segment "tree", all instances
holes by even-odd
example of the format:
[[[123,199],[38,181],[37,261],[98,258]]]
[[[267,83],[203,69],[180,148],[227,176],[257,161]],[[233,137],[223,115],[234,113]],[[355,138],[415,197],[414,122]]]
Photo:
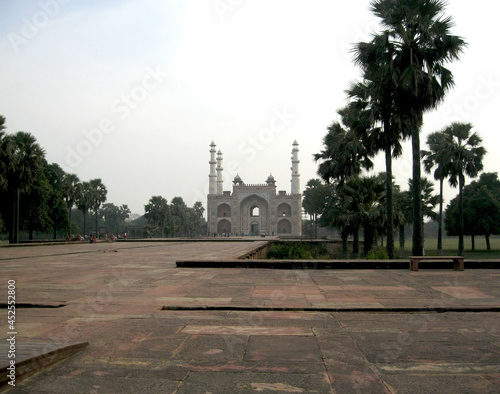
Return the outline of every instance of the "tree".
[[[353,250],[354,257],[357,258],[359,249],[359,239],[357,235],[358,229],[362,226],[364,235],[364,255],[366,256],[372,249],[375,237],[377,233],[383,226],[383,218],[384,214],[381,202],[385,195],[385,186],[381,177],[372,176],[370,177],[350,177],[343,186],[339,189],[339,193],[343,196],[347,208],[344,213],[344,220],[353,228],[355,237],[354,241]]]
[[[337,111],[341,118],[341,122],[334,122],[328,127],[328,131],[323,140],[324,149],[319,153],[314,155],[314,161],[320,162],[317,173],[327,184],[335,180],[340,188],[350,176],[359,175],[363,169],[370,170],[373,166],[372,158],[373,152],[367,147],[367,130],[369,126],[363,116],[363,114],[356,105],[349,105]],[[346,221],[344,226],[341,227],[341,232],[343,247],[343,253],[344,259],[348,257],[347,241],[349,233]],[[340,209],[344,205],[341,201],[336,207]]]
[[[363,72],[363,82],[358,82],[351,85],[347,92],[349,97],[365,112],[367,118],[372,126],[369,131],[368,145],[374,152],[383,151],[385,155],[386,176],[385,180],[386,192],[386,220],[387,250],[389,258],[394,258],[394,207],[392,173],[392,159],[401,156],[402,152],[401,139],[407,137],[407,131],[401,122],[401,118],[397,116],[397,102],[395,96],[395,82],[397,78],[397,72],[392,61],[395,50],[393,43],[389,40],[388,32],[379,35],[375,35],[372,41],[368,43],[363,42],[356,45],[355,50],[355,63],[361,67]]]
[[[165,234],[165,228],[168,220],[169,212],[169,208],[168,203],[166,199],[160,196],[152,196],[149,201],[147,205],[145,205],[145,212],[144,216],[147,220],[149,224],[159,227],[161,233],[161,237],[164,238]]]
[[[472,242],[472,250],[475,250],[475,235],[484,235],[486,240],[487,250],[491,251],[490,236],[496,234],[500,234],[500,182],[496,173],[483,173],[478,180],[464,187],[463,193],[464,235],[470,235]],[[445,222],[445,227],[448,235],[458,235],[458,231],[460,219],[459,206],[459,199],[457,195],[448,205],[446,209]]]
[[[68,237],[71,237],[71,216],[73,207],[77,202],[78,199],[81,192],[82,185],[77,175],[73,174],[69,174],[65,173],[63,177],[63,185],[62,183],[63,194],[66,204],[68,211]]]
[[[422,229],[424,224],[424,218],[428,218],[432,220],[437,220],[437,215],[434,210],[439,201],[439,196],[434,194],[434,184],[425,177],[421,178],[420,185],[421,185],[420,192],[420,199],[422,207]],[[414,197],[414,184],[413,179],[410,179],[408,183],[409,187],[409,195],[411,198],[410,200],[413,208],[413,201],[411,201]],[[407,213],[412,224],[414,221],[414,209],[408,211]]]
[[[91,207],[95,213],[95,233],[97,238],[99,236],[98,225],[98,212],[101,204],[105,202],[107,197],[107,190],[105,186],[100,178],[96,178],[89,181],[90,187]]]
[[[459,204],[458,208],[460,217],[458,224],[458,234],[459,238],[458,251],[459,256],[463,256],[464,252],[464,224],[463,220],[464,216],[462,195],[465,182],[465,175],[474,179],[483,168],[482,160],[486,152],[485,148],[481,146],[482,140],[480,136],[475,132],[471,133],[473,126],[469,123],[461,123],[455,122],[443,130],[445,142],[445,150],[449,161],[446,169],[449,176],[449,182],[452,187],[458,186],[459,192]]]
[[[69,221],[66,212],[66,206],[64,200],[64,178],[66,174],[58,164],[53,163],[45,166],[44,174],[50,187],[48,206],[48,215],[51,221],[53,232],[53,238],[57,239],[57,231],[59,228],[64,229],[68,226],[69,228]]]
[[[84,237],[86,234],[86,216],[92,206],[93,201],[92,196],[92,190],[90,182],[86,181],[81,184],[81,186],[78,190],[79,194],[76,201],[76,204],[79,210],[82,211],[83,217],[83,231]]]
[[[323,212],[325,208],[326,201],[330,191],[327,185],[323,184],[320,179],[312,179],[307,182],[305,191],[303,193],[302,207],[306,213],[310,215],[313,223],[314,233],[314,238],[318,238],[317,232],[318,222],[319,217]]]
[[[446,94],[454,85],[452,73],[445,66],[448,62],[458,59],[466,44],[462,38],[450,34],[453,19],[443,15],[446,3],[441,0],[373,0],[371,4],[371,10],[381,21],[385,36],[393,50],[392,54],[386,65],[394,70],[394,97],[397,104],[397,113],[402,123],[408,126],[412,141],[413,173],[413,254],[423,255],[423,247],[422,205],[419,198],[421,190],[420,155],[420,130],[423,123],[423,113],[436,108],[443,100]]]
[[[170,207],[171,221],[172,229],[172,233],[176,236],[187,235],[187,207],[182,197],[174,197],[171,202]]]
[[[43,170],[45,159],[45,152],[36,141],[35,137],[29,133],[20,131],[15,134],[5,136],[2,141],[2,160],[5,173],[5,177],[10,196],[12,210],[11,223],[9,230],[9,241],[12,243],[18,243],[19,239],[20,211],[20,199],[21,193],[27,193]]]
[[[120,232],[120,228],[129,216],[131,212],[127,205],[116,206],[115,204],[111,203],[107,203],[102,205],[102,211],[104,216],[104,220],[107,231],[111,231],[112,233],[117,234]]]
[[[438,232],[437,251],[438,255],[442,255],[442,233],[443,211],[443,185],[444,181],[449,175],[449,163],[450,161],[449,152],[446,148],[446,144],[445,135],[441,132],[433,132],[427,136],[427,144],[430,150],[422,150],[421,155],[423,159],[425,171],[430,174],[432,169],[434,169],[433,178],[439,181],[439,203],[438,226]]]

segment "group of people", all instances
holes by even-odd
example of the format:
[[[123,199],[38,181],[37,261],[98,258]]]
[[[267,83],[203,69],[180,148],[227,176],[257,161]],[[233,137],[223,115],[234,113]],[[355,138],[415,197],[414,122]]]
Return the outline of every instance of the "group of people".
[[[97,237],[93,234],[91,235],[80,235],[76,236],[72,235],[67,237],[67,241],[88,241],[91,243],[97,243],[98,241],[98,237]],[[120,234],[117,238],[114,234],[112,234],[108,236],[108,234],[99,234],[99,239],[105,240],[109,243],[121,238]],[[125,231],[123,238],[127,240],[127,234]]]

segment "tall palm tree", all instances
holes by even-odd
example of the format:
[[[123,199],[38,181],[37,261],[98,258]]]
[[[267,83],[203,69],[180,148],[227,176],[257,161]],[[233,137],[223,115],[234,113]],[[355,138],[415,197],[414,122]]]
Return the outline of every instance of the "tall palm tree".
[[[95,213],[95,233],[97,238],[99,236],[98,227],[98,212],[101,204],[105,202],[107,197],[107,190],[105,186],[100,178],[96,178],[89,181],[90,185],[92,205],[91,206]]]
[[[458,59],[466,44],[462,38],[449,34],[453,23],[451,18],[443,15],[446,3],[441,0],[372,0],[370,9],[380,20],[384,30],[382,34],[389,40],[394,50],[390,65],[395,71],[394,95],[396,100],[398,116],[408,125],[412,141],[413,171],[413,246],[412,251],[414,255],[423,255],[422,205],[420,199],[421,180],[420,159],[420,130],[423,123],[423,113],[436,108],[443,100],[446,94],[454,85],[453,73],[444,66],[449,62]]]
[[[77,175],[73,174],[69,174],[65,173],[63,179],[63,189],[64,197],[68,211],[68,224],[69,222],[68,237],[72,236],[71,235],[71,222],[72,210],[78,199],[78,197],[81,193],[81,188],[82,186],[79,179]]]
[[[29,191],[35,180],[39,176],[43,170],[45,159],[45,153],[43,148],[36,142],[36,138],[30,133],[20,131],[15,134],[5,136],[2,150],[5,162],[5,175],[10,192],[12,196],[12,221],[9,234],[9,241],[12,243],[18,243],[19,239],[19,230],[20,194]]]
[[[433,168],[434,170],[434,179],[439,181],[439,201],[438,230],[437,254],[441,256],[443,252],[442,247],[443,201],[443,187],[444,181],[449,175],[449,164],[450,160],[449,153],[446,149],[446,144],[445,135],[441,132],[437,131],[428,135],[427,140],[427,144],[430,150],[422,150],[421,153],[423,160],[425,171],[430,174]]]
[[[465,175],[471,178],[475,178],[483,168],[482,160],[487,150],[481,146],[482,139],[476,132],[472,132],[473,125],[469,123],[463,123],[455,122],[443,130],[445,141],[445,149],[449,162],[447,166],[447,170],[449,175],[449,182],[452,187],[458,186],[459,192],[459,235],[458,254],[463,257],[464,251],[464,215],[463,192],[465,181]]]
[[[82,211],[83,217],[83,235],[86,236],[86,217],[89,210],[92,206],[92,190],[90,182],[84,181],[78,189],[78,196],[76,202],[78,209]]]
[[[347,91],[348,96],[355,101],[373,126],[369,132],[369,145],[375,152],[384,151],[387,178],[385,178],[386,196],[386,219],[387,251],[390,258],[394,258],[394,209],[392,175],[392,159],[401,156],[402,152],[401,140],[409,135],[401,122],[401,118],[397,116],[397,110],[395,94],[395,82],[398,76],[392,61],[395,50],[386,33],[374,37],[370,43],[358,43],[355,48],[355,63],[361,67],[363,72],[363,82],[353,83]]]
[[[365,169],[369,170],[373,167],[373,163],[371,159],[373,156],[373,151],[368,148],[367,141],[367,131],[370,126],[357,105],[351,104],[337,111],[342,120],[334,122],[328,127],[328,131],[323,140],[324,150],[317,154],[314,154],[314,160],[320,163],[318,167],[317,173],[325,182],[329,183],[332,181],[338,182],[338,186],[342,186],[349,177],[359,175]],[[347,238],[349,234],[348,226],[344,225],[341,229],[342,240],[343,244],[343,256],[347,259]],[[354,233],[355,237],[358,235]]]

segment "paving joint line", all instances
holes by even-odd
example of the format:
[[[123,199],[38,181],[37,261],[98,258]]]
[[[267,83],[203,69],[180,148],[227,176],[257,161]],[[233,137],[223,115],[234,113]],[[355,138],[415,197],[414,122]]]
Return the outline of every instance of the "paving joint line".
[[[333,307],[329,308],[309,307],[263,307],[229,306],[162,306],[161,311],[231,311],[254,312],[321,312],[325,313],[342,312],[380,313],[451,313],[455,312],[464,313],[483,313],[485,312],[496,313],[500,312],[500,307],[455,307],[443,308],[421,307],[397,307],[375,308],[351,308]]]

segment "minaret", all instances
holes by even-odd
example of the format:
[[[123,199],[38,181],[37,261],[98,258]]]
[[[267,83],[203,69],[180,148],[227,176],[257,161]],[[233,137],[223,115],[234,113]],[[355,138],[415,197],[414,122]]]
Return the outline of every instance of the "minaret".
[[[300,188],[300,183],[299,164],[300,162],[298,158],[298,151],[299,153],[298,144],[296,140],[293,142],[292,157],[292,165],[291,169],[292,173],[291,186],[291,194],[299,194],[301,193]]]
[[[213,140],[210,145],[211,149],[210,150],[210,158],[209,165],[210,163],[209,185],[209,195],[213,195],[217,193],[217,184],[216,163],[217,165],[216,158],[216,150],[215,148],[216,146]]]
[[[219,150],[217,154],[217,194],[222,196],[223,192],[223,182],[222,171],[223,171],[222,164],[222,152]]]

